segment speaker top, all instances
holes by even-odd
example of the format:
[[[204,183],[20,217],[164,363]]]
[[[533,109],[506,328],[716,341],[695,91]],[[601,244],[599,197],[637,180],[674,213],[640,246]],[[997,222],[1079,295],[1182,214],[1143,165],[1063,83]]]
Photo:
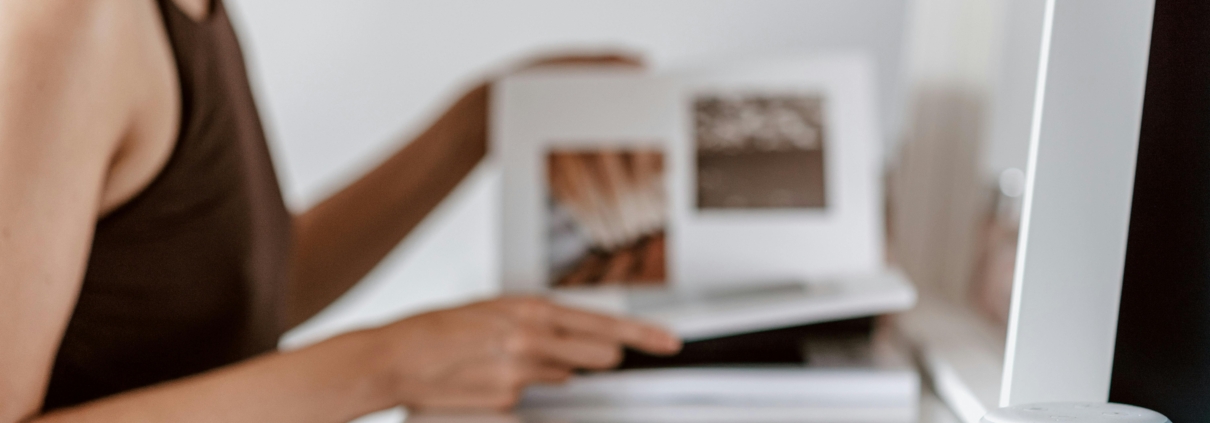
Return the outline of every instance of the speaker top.
[[[1060,422],[1083,423],[1172,423],[1169,419],[1155,411],[1130,405],[1111,403],[1084,403],[1070,402],[1068,403],[1046,403],[1017,405],[994,410],[983,417],[980,423],[1049,423]]]

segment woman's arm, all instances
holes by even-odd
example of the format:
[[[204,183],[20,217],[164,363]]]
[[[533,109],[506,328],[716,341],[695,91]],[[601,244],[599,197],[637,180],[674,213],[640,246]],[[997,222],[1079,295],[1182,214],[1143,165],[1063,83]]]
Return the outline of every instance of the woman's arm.
[[[486,155],[488,87],[484,85],[468,92],[431,126],[384,162],[350,185],[307,211],[295,217],[291,285],[288,291],[288,315],[291,326],[302,322],[328,305],[364,276],[437,206]]]
[[[574,368],[603,369],[617,365],[622,344],[659,354],[675,352],[680,343],[657,329],[628,321],[562,308],[538,299],[512,298],[484,302],[420,315],[387,326],[346,334],[297,351],[271,354],[203,374],[126,393],[30,419],[25,423],[130,421],[187,423],[196,422],[260,423],[277,422],[306,423],[343,422],[372,411],[399,405],[420,409],[506,409],[516,403],[523,388],[531,383],[563,381]]]
[[[486,155],[488,139],[487,126],[490,86],[485,83],[466,93],[426,130],[363,177],[295,218],[295,244],[288,314],[293,324],[298,324],[323,309],[364,276],[429,214]],[[606,54],[556,57],[534,61],[524,68],[558,65],[608,65],[641,66],[640,60],[624,55]]]
[[[298,351],[267,355],[200,375],[128,392],[31,418],[23,422],[204,422],[344,422],[371,411],[391,407],[401,402],[394,392],[389,365],[391,360],[374,344],[372,332],[360,332],[340,336]]]

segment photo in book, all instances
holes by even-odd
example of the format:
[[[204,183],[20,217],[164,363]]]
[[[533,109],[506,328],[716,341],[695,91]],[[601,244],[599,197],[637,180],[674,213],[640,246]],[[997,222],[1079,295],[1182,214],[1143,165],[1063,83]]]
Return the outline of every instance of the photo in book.
[[[555,69],[510,75],[493,86],[491,130],[493,160],[500,165],[500,283],[504,293],[531,294],[564,289],[624,286],[691,287],[809,280],[876,273],[884,267],[881,137],[873,62],[860,53],[736,60],[689,65],[660,72],[640,72],[611,69]],[[658,157],[658,172],[632,167],[632,163]],[[636,177],[663,183],[619,190],[618,186],[637,186]]]
[[[567,287],[618,284],[662,284],[666,282],[666,250],[667,200],[665,190],[665,169],[663,152],[657,149],[634,149],[603,148],[571,150],[549,150],[546,161],[547,201],[547,227],[550,285],[554,287]]]
[[[694,143],[696,163],[697,209],[809,209],[826,207],[826,194],[824,149],[826,132],[823,114],[823,98],[818,95],[698,95],[693,102]]]

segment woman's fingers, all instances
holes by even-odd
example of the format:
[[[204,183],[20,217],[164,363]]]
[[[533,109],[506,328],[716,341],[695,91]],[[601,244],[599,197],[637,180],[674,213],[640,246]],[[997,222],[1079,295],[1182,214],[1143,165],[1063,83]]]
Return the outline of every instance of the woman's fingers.
[[[565,368],[605,369],[616,366],[621,361],[621,349],[617,343],[581,336],[560,336],[554,330],[532,328],[523,331],[510,339],[507,349],[517,357],[524,357]]]
[[[660,328],[634,320],[604,315],[560,306],[543,299],[518,297],[495,300],[484,305],[505,313],[517,323],[512,332],[503,338],[508,343],[504,348],[513,353],[544,354],[545,349],[551,349],[562,354],[569,349],[575,353],[584,353],[584,349],[606,346],[615,351],[620,346],[627,346],[655,354],[673,354],[680,350],[681,342],[677,337]]]
[[[655,354],[673,354],[681,349],[681,340],[665,330],[634,320],[614,317],[552,305],[550,324],[574,336],[585,336],[609,342],[617,343]]]

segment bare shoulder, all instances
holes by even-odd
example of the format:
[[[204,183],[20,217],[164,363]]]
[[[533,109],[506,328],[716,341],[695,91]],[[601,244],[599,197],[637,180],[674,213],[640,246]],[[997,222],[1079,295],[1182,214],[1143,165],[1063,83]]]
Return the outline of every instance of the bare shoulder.
[[[115,0],[0,0],[0,60],[7,77],[29,77],[33,75],[12,72],[18,70],[37,71],[49,80],[62,75],[66,64],[84,64],[101,65],[118,58],[124,48],[118,41],[126,41],[130,31],[126,26],[134,22],[138,2]],[[69,69],[78,72],[88,72],[91,70]]]
[[[93,0],[0,0],[0,94],[0,122],[11,123],[22,122],[20,126],[0,125],[0,144],[11,145],[25,140],[47,142],[72,140],[77,148],[94,143],[100,148],[104,142],[116,143],[117,135],[125,117],[123,88],[120,74],[124,70],[121,61],[128,47],[123,46],[125,16],[121,1]],[[83,139],[98,139],[93,143],[80,143],[68,134],[49,134],[42,131],[57,132],[54,125],[84,126],[97,136]],[[7,131],[23,131],[15,134]]]
[[[91,175],[102,188],[99,194],[100,211],[114,207],[139,190],[156,173],[171,151],[177,108],[173,63],[154,0],[0,0],[0,154],[17,152],[48,157],[55,166],[100,166]]]
[[[64,38],[74,31],[72,25],[86,24],[89,19],[115,7],[102,0],[83,0],[79,1],[65,0],[1,0],[0,5],[0,20],[4,25],[0,27],[5,35],[25,35],[24,39],[45,41],[54,38]],[[75,28],[86,32],[87,28]]]

